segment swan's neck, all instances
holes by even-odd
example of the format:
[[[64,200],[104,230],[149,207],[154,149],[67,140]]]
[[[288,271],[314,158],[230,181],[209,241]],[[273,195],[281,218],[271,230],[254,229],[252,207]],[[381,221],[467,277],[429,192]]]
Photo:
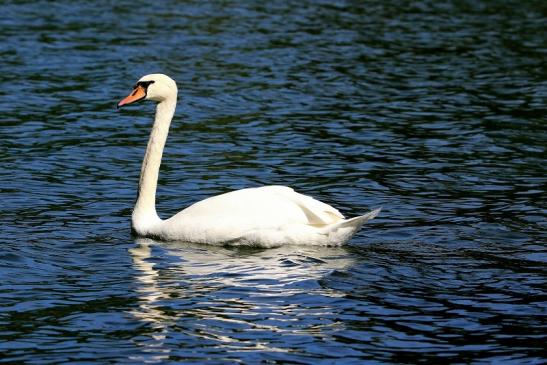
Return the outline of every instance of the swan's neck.
[[[152,228],[161,221],[156,212],[155,205],[155,198],[159,173],[163,150],[166,142],[171,121],[175,111],[176,103],[176,97],[167,99],[157,104],[155,118],[141,169],[138,191],[138,196],[132,216],[132,225],[137,234],[144,235],[153,233]]]

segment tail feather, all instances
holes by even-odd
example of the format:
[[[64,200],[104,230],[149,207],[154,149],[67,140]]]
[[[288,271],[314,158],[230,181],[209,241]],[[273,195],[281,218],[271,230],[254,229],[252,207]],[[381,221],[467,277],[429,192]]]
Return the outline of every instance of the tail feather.
[[[378,208],[364,215],[341,221],[337,223],[328,225],[323,228],[322,234],[328,236],[327,240],[328,244],[338,245],[347,242],[360,228],[364,223],[373,218],[377,216],[381,210],[381,208]]]
[[[332,226],[333,228],[336,227],[336,229],[346,227],[354,227],[359,228],[361,225],[374,218],[378,215],[382,208],[380,207],[364,215],[345,220],[337,224]]]

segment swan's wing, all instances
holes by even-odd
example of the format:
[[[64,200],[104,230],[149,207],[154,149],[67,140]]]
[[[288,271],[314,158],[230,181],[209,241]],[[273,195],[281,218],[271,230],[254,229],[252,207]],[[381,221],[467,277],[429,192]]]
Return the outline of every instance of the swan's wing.
[[[281,196],[297,205],[303,212],[306,216],[310,225],[326,225],[334,223],[344,219],[344,216],[336,209],[309,196],[297,193],[291,188],[283,186],[267,186],[267,187],[260,188],[272,192]]]
[[[307,196],[297,193],[293,189],[282,186],[266,186],[266,187],[243,189],[216,196],[200,201],[185,209],[166,221],[171,231],[186,232],[191,236],[204,235],[211,239],[217,236],[238,238],[247,232],[261,230],[280,230],[289,225],[310,226],[316,227],[338,222],[343,220],[343,216],[334,208]]]
[[[340,212],[332,207],[308,196],[297,193],[291,188],[283,186],[267,186],[263,187],[243,189],[215,196],[196,203],[177,214],[182,216],[203,217],[211,221],[214,217],[230,221],[235,220],[241,223],[245,221],[260,222],[265,225],[272,226],[282,223],[292,222],[297,223],[317,225],[333,223],[345,218]]]
[[[366,220],[373,218],[377,211],[347,221],[335,208],[307,196],[297,193],[293,189],[282,186],[266,186],[266,187],[243,189],[212,197],[194,204],[164,222],[158,236],[167,239],[216,244],[257,244],[264,247],[271,247],[287,243],[301,243],[321,245],[336,245],[347,241]]]

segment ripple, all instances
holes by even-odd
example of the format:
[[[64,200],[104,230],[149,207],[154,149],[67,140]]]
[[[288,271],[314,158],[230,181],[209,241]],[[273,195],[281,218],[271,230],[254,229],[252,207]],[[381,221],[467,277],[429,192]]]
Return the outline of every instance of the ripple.
[[[6,1],[0,7],[1,65],[0,191],[2,232],[0,262],[0,351],[4,362],[47,363],[82,362],[316,363],[435,362],[544,362],[545,324],[545,150],[545,6],[540,1],[514,2],[436,3],[273,2],[252,4],[232,2],[180,2],[168,0],[159,7],[142,2],[91,3]],[[383,205],[382,214],[355,236],[350,247],[338,248],[283,247],[269,250],[215,247],[136,240],[129,235],[129,220],[153,109],[150,104],[116,113],[114,105],[140,75],[159,71],[174,76],[180,87],[179,105],[164,156],[158,191],[158,211],[165,218],[197,200],[234,189],[267,184],[289,185],[333,205],[349,216]]]

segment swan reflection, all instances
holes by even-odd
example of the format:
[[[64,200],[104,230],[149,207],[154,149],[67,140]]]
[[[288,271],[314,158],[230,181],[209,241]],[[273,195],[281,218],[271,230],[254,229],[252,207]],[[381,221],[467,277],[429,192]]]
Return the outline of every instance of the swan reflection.
[[[331,304],[342,294],[320,285],[320,279],[332,271],[346,268],[355,262],[348,248],[338,247],[286,246],[264,250],[243,248],[237,249],[178,243],[161,243],[148,239],[138,239],[135,247],[130,250],[136,273],[136,291],[141,304],[131,313],[154,329],[154,344],[160,347],[168,332],[171,337],[175,333],[186,341],[211,340],[216,346],[249,349],[266,348],[272,351],[286,351],[273,345],[271,341],[259,341],[260,336],[274,337],[284,333],[310,335],[321,330],[321,326],[336,326],[335,321],[325,320],[333,311]],[[305,313],[307,317],[318,318],[317,323],[300,323],[299,318]],[[294,296],[300,296],[298,301],[290,300]]]

